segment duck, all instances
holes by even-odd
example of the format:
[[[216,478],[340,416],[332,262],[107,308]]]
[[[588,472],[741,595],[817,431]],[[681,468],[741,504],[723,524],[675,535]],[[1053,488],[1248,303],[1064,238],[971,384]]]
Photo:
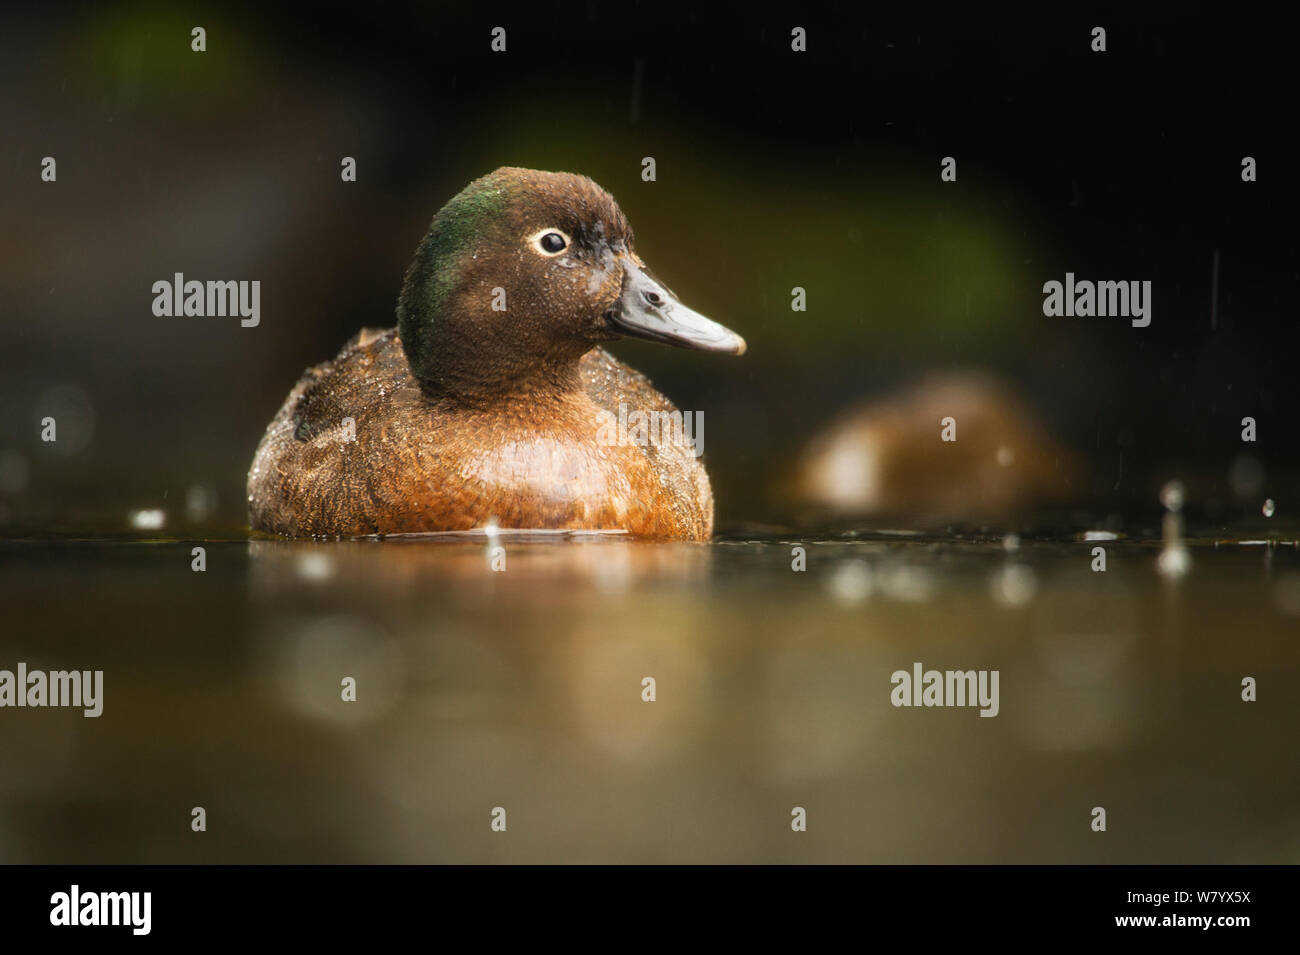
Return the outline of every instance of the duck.
[[[1081,486],[1076,453],[1053,437],[1012,385],[988,370],[968,369],[931,373],[880,397],[855,404],[830,418],[795,457],[795,477],[788,496],[835,518],[903,518],[917,528],[990,525],[1011,526],[1044,508],[1066,506]]]
[[[610,419],[629,409],[672,416],[679,410],[642,375],[607,352],[603,344],[622,338],[636,338],[699,351],[739,355],[747,350],[743,337],[685,305],[636,255],[632,228],[613,197],[589,177],[505,166],[470,183],[438,211],[409,264],[398,298],[395,327],[364,327],[332,359],[306,369],[263,434],[246,478],[250,528],[290,538],[336,539],[486,530],[601,531],[659,540],[708,541],[713,534],[713,494],[697,448],[684,441],[610,441]]]

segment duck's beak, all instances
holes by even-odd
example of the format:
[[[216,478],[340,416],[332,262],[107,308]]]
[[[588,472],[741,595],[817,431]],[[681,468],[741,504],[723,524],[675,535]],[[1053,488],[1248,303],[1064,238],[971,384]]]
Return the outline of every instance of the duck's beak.
[[[624,277],[621,296],[608,316],[609,324],[618,332],[627,336],[661,342],[686,348],[739,355],[746,351],[745,340],[730,330],[685,306],[667,289],[634,263],[624,258]]]

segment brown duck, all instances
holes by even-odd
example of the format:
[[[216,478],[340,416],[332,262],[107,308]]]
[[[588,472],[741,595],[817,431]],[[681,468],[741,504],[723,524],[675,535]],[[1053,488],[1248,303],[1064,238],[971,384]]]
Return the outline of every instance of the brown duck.
[[[743,338],[688,308],[651,276],[634,250],[632,230],[612,197],[587,177],[504,167],[470,184],[437,213],[404,279],[394,330],[362,329],[334,359],[307,370],[267,429],[247,475],[251,527],[292,537],[349,537],[483,528],[617,530],[644,537],[707,540],[713,531],[713,500],[707,473],[688,442],[609,441],[611,416],[631,412],[672,414],[677,409],[644,378],[598,346],[625,335],[701,350],[741,354]]]

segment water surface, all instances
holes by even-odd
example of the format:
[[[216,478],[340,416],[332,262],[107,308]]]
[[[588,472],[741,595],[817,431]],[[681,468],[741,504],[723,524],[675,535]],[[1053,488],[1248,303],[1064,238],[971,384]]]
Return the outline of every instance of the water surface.
[[[1161,576],[1158,540],[1022,540],[1011,550],[1001,538],[867,533],[823,539],[722,539],[710,545],[654,544],[607,536],[481,536],[310,544],[267,540],[28,539],[0,542],[0,592],[8,609],[0,643],[0,668],[103,669],[104,715],[88,720],[78,710],[0,709],[0,862],[1300,862],[1300,702],[1300,556],[1292,540],[1193,539],[1185,577]],[[892,672],[924,668],[1000,671],[999,715],[982,719],[976,709],[891,706]],[[807,809],[807,832],[790,831],[794,806]],[[1258,681],[1258,702],[1241,701],[1243,677]],[[207,832],[190,831],[194,806],[207,810]],[[1107,832],[1089,828],[1095,806],[1107,809]],[[493,808],[506,809],[507,832],[490,830]],[[192,547],[205,546],[206,572],[192,571]],[[356,679],[356,702],[340,700],[343,678]],[[1107,549],[1105,573],[1091,570],[1098,543]],[[654,677],[656,700],[643,702],[643,678]],[[503,547],[505,570],[493,571],[491,547]],[[791,570],[801,545],[807,570]]]

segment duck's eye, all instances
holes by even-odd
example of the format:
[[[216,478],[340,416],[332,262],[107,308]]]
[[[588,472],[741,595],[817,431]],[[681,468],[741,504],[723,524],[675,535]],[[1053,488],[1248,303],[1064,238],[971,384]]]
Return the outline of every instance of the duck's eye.
[[[533,250],[543,255],[551,257],[557,256],[572,246],[572,241],[566,233],[556,228],[548,227],[539,230],[526,238],[525,242],[530,245]]]

